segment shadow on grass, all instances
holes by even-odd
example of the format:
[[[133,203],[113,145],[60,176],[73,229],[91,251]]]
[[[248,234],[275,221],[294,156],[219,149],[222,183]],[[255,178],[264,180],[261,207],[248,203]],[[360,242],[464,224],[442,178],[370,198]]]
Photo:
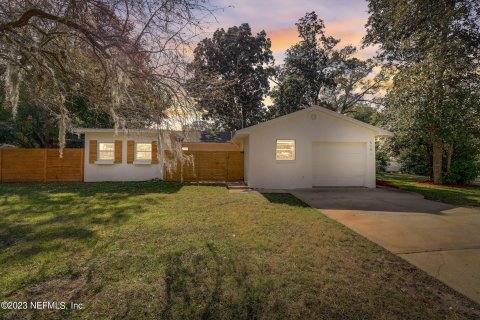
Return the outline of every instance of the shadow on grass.
[[[182,183],[158,181],[142,181],[138,182],[95,182],[73,183],[0,183],[0,196],[5,195],[25,194],[34,191],[42,191],[50,193],[56,193],[63,192],[74,193],[78,196],[89,196],[101,193],[113,193],[118,194],[127,193],[131,195],[139,195],[153,193],[159,193],[170,194],[179,192],[183,186]]]
[[[297,198],[292,195],[288,193],[262,193],[262,196],[267,199],[270,203],[279,204],[283,204],[291,206],[300,207],[305,207],[305,208],[309,207],[309,206]]]
[[[19,242],[34,241],[38,243],[53,241],[59,239],[75,238],[81,241],[86,241],[95,236],[92,227],[96,225],[117,225],[125,222],[135,215],[142,214],[147,210],[147,206],[151,206],[161,202],[168,194],[177,193],[183,185],[176,183],[152,182],[144,182],[142,183],[105,183],[31,184],[0,184],[0,251]],[[141,200],[135,197],[142,196]]]
[[[401,189],[418,193],[422,194],[426,199],[439,201],[455,205],[466,205],[480,207],[480,188],[470,188],[460,189],[449,187],[445,187],[436,189],[432,188],[414,185],[400,185]]]
[[[430,177],[425,176],[421,176],[408,174],[404,174],[386,173],[382,173],[377,176],[382,179],[392,180],[399,179],[403,182],[417,182],[428,181]]]
[[[91,183],[35,184],[0,184],[0,265],[5,279],[16,279],[17,287],[13,285],[0,288],[0,293],[9,294],[20,285],[25,286],[43,280],[43,271],[56,266],[59,270],[70,264],[68,260],[78,252],[89,252],[102,237],[115,234],[119,228],[131,219],[148,212],[171,194],[178,192],[183,186],[177,183],[149,182],[135,183]],[[32,268],[30,273],[21,273],[28,268]],[[20,272],[16,273],[17,268]]]
[[[461,205],[480,206],[480,187],[470,186],[466,187],[462,187],[443,185],[435,185],[418,183],[429,179],[427,177],[404,174],[384,174],[379,176],[379,178],[390,182],[405,190],[422,194],[426,199],[440,201],[446,203],[457,205]]]
[[[245,261],[235,261],[220,254],[213,244],[207,243],[205,247],[193,248],[180,252],[171,253],[167,257],[165,275],[165,304],[161,314],[161,319],[222,319],[226,318],[247,319],[254,319],[258,318],[267,298],[269,289],[253,283],[249,280],[251,268]]]

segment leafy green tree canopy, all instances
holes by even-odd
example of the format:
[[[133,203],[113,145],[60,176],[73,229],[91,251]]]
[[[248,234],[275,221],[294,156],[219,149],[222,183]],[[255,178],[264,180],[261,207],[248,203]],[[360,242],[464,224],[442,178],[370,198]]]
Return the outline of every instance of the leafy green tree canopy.
[[[263,100],[269,89],[269,83],[268,78],[272,71],[273,57],[271,50],[271,43],[263,30],[254,36],[249,25],[245,23],[239,26],[232,27],[227,30],[219,29],[214,33],[212,38],[206,38],[199,43],[194,51],[194,59],[189,68],[193,75],[188,82],[188,90],[196,101],[197,108],[203,115],[205,119],[212,120],[218,129],[234,130],[253,125],[263,120],[265,112],[263,104]]]
[[[311,105],[320,105],[341,113],[348,113],[357,105],[371,103],[375,94],[381,87],[386,78],[383,72],[379,72],[375,77],[369,77],[373,72],[377,64],[372,60],[360,60],[354,56],[357,50],[355,47],[349,45],[341,49],[336,49],[340,40],[326,35],[324,22],[319,18],[315,12],[310,12],[300,19],[296,24],[301,41],[290,48],[287,52],[284,65],[276,68],[276,77],[275,81],[277,85],[272,91],[271,95],[274,102],[273,116],[287,114]]]
[[[2,106],[15,116],[20,101],[43,109],[56,120],[59,130],[59,145],[63,147],[66,131],[73,128],[72,117],[68,105],[72,103],[71,98],[81,96],[88,100],[90,108],[101,109],[109,114],[116,128],[132,128],[156,123],[159,129],[169,125],[167,113],[171,114],[181,107],[186,99],[183,85],[185,80],[184,63],[184,51],[201,27],[201,19],[208,8],[205,0],[144,1],[77,0],[73,1],[39,0],[26,1],[16,0],[0,0],[0,82],[4,84]]]
[[[427,0],[399,1],[369,0],[369,11],[370,15],[367,25],[367,34],[363,41],[367,45],[379,45],[379,58],[396,69],[392,87],[386,98],[386,108],[389,127],[396,132],[396,139],[416,137],[416,141],[423,141],[426,150],[430,150],[434,183],[442,183],[442,177],[444,153],[447,153],[447,172],[455,152],[464,147],[466,142],[478,136],[480,120],[479,94],[480,12],[480,2],[472,0],[439,1]]]
[[[59,134],[58,121],[53,112],[28,103],[20,103],[15,119],[8,110],[0,109],[0,144],[9,144],[26,148],[54,148],[58,147],[58,136]],[[86,100],[81,97],[77,97],[68,100],[72,103],[66,104],[66,108],[68,108],[71,122],[73,126],[78,127],[103,128],[112,128],[113,123],[109,115],[101,110],[97,109],[91,107]],[[73,133],[66,133],[65,147],[83,147],[83,143],[78,135]]]

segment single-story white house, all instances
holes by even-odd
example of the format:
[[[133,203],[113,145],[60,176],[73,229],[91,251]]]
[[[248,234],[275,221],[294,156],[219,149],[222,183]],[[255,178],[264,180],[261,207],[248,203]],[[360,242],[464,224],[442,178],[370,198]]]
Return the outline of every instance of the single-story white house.
[[[380,137],[393,136],[390,132],[318,106],[314,106],[272,120],[239,130],[234,135],[226,134],[221,135],[223,140],[205,141],[200,135],[190,134],[183,144],[185,152],[201,152],[199,168],[205,167],[203,178],[211,171],[217,177],[221,176],[221,170],[228,171],[229,152],[243,152],[243,175],[245,183],[252,188],[290,189],[322,186],[352,186],[375,187],[375,140]],[[155,130],[131,130],[126,133],[120,131],[116,136],[113,129],[78,129],[77,132],[85,134],[84,181],[140,181],[166,177],[163,164],[164,152]],[[215,164],[219,165],[219,170],[215,170]]]

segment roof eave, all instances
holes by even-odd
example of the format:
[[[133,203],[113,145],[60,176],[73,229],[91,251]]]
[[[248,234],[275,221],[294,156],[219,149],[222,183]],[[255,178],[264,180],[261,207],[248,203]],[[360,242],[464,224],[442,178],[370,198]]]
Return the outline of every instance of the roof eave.
[[[381,136],[392,136],[394,135],[388,131],[369,124],[355,119],[328,109],[320,106],[313,106],[276,118],[245,128],[241,129],[236,132],[234,137],[244,135],[250,134],[251,130],[255,130],[272,124],[277,122],[281,120],[296,116],[300,113],[310,112],[311,110],[316,109],[322,112],[341,120],[349,122],[359,126],[373,131],[376,135]]]
[[[386,130],[381,130],[383,131],[377,131],[375,135],[375,137],[392,137],[395,135],[391,132]]]
[[[248,136],[250,133],[250,132],[246,130],[244,131],[242,131],[243,129],[240,130],[235,132],[232,138],[233,141],[236,138]]]
[[[106,133],[114,132],[116,131],[120,133],[137,132],[157,132],[157,130],[155,129],[120,129],[116,130],[111,128],[74,128],[73,127],[72,132],[79,134],[89,133],[108,132]]]

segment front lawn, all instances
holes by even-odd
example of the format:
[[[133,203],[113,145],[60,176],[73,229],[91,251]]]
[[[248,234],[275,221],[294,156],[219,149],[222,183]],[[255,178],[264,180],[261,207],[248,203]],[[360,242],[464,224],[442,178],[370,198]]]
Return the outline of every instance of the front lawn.
[[[401,259],[356,234],[289,195],[248,193],[229,194],[224,187],[206,186],[184,186],[173,183],[148,182],[144,183],[26,184],[0,184],[0,301],[70,301],[83,304],[84,310],[0,311],[0,319],[41,319],[64,318],[93,319],[409,319],[471,319],[480,317],[479,307]]]
[[[402,189],[422,194],[425,198],[452,204],[459,205],[480,206],[480,185],[464,186],[466,187],[458,186],[442,186],[424,183],[421,183],[428,180],[428,177],[415,175],[396,173],[385,173],[383,174],[379,174],[377,178],[385,181]]]

